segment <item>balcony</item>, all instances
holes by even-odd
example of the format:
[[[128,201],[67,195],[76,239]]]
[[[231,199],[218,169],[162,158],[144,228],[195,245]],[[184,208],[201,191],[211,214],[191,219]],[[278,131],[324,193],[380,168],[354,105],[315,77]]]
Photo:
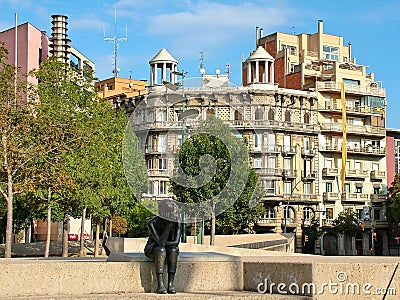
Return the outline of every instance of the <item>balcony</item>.
[[[368,170],[349,169],[348,169],[347,169],[345,174],[346,178],[364,178],[368,177]]]
[[[362,116],[374,114],[372,115],[384,115],[384,109],[380,107],[370,106],[346,106],[346,112],[349,114]],[[322,107],[319,107],[319,111],[322,112],[326,112],[340,114],[342,113],[342,106],[340,102],[336,101],[334,102],[326,105]]]
[[[307,227],[311,225],[312,221],[311,219],[303,219],[302,222],[303,227]]]
[[[350,154],[368,155],[371,156],[385,156],[386,154],[386,148],[384,147],[378,147],[367,146],[363,147],[348,147],[347,149],[347,153]],[[341,153],[342,151],[342,147],[337,144],[331,144],[327,143],[329,144],[321,144],[319,150],[319,151],[324,152],[332,152]]]
[[[158,176],[167,177],[169,176],[168,171],[169,170],[163,169],[149,169],[148,171],[148,175],[151,176]]]
[[[282,155],[285,156],[294,156],[296,153],[296,147],[294,146],[284,146],[286,145],[282,146]]]
[[[281,130],[298,132],[300,130],[303,132],[313,133],[319,131],[319,126],[315,124],[306,124],[302,123],[290,122],[271,120],[253,120],[249,121],[245,121],[244,126],[251,126],[255,128],[269,129],[274,130]],[[243,121],[230,121],[230,124],[234,126],[240,126],[237,124],[243,124]]]
[[[363,135],[370,136],[376,136],[383,137],[387,134],[385,128],[373,126],[365,125],[366,126],[353,125],[347,124],[346,128],[347,134]],[[322,124],[321,125],[321,132],[342,132],[343,128],[342,124],[336,123],[324,123]]]
[[[297,222],[296,218],[282,218],[282,226],[291,227],[295,227],[297,226]]]
[[[281,151],[281,147],[277,145],[265,145],[263,148],[263,152],[268,153],[280,153]]]
[[[297,178],[297,170],[291,170],[283,169],[281,175],[282,173],[283,180],[292,180],[296,178]]]
[[[260,175],[260,176],[267,177],[281,177],[282,175],[282,173],[280,169],[276,168],[255,168],[256,173]]]
[[[338,168],[323,168],[322,171],[322,176],[325,177],[335,177],[339,175],[339,173]]]
[[[353,202],[363,202],[368,201],[370,197],[369,194],[357,193],[343,193],[341,199],[342,201]]]
[[[387,172],[383,171],[374,170],[370,172],[370,180],[373,181],[381,181],[385,179],[386,179],[386,173]]]
[[[317,151],[315,150],[317,149],[311,148],[302,147],[301,149],[301,153],[302,157],[313,157],[315,156]]]
[[[316,194],[291,194],[293,195],[287,194],[283,194],[283,199],[285,199],[289,201],[291,203],[305,203],[303,202],[312,203],[317,203],[318,201],[318,195]]]
[[[385,194],[371,194],[370,197],[371,202],[376,203],[383,202],[387,200],[387,195]]]
[[[345,84],[345,91],[347,94],[366,95],[371,95],[381,97],[386,97],[386,90],[382,88],[367,86],[354,85],[350,84]],[[317,82],[317,87],[318,91],[333,91],[340,92],[341,88],[341,82],[327,81],[325,82]]]
[[[314,181],[317,177],[317,172],[315,171],[310,172],[308,171],[309,172],[302,171],[301,176],[302,180],[307,181]]]
[[[277,218],[269,218],[261,217],[256,223],[257,226],[264,227],[275,227],[279,226],[279,223]]]
[[[331,192],[324,192],[323,195],[323,201],[328,202],[339,200],[339,193]]]
[[[331,219],[323,219],[322,222],[322,226],[325,227],[333,227],[333,221],[335,220]]]

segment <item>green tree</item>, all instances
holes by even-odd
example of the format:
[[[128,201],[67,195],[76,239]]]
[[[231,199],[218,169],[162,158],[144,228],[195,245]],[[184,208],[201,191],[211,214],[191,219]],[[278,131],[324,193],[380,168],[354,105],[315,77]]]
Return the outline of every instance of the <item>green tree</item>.
[[[245,203],[252,195],[252,190],[251,186],[246,190],[246,184],[254,184],[254,180],[248,181],[250,170],[248,159],[248,152],[245,144],[235,137],[231,132],[229,126],[219,119],[215,118],[211,118],[201,122],[199,126],[183,144],[179,152],[179,160],[175,164],[174,178],[171,181],[171,190],[175,195],[179,201],[189,203],[197,203],[194,207],[196,213],[201,214],[206,218],[211,219],[211,225],[210,244],[214,245],[216,222],[216,213],[228,210],[240,197]],[[226,213],[232,215],[232,211]]]
[[[361,226],[358,223],[358,221],[355,213],[351,210],[345,210],[340,213],[337,218],[333,222],[333,230],[342,234],[353,235],[355,235],[358,231],[362,230]]]
[[[394,180],[391,187],[389,189],[387,212],[389,220],[395,223],[400,223],[400,175],[398,172],[395,176]]]

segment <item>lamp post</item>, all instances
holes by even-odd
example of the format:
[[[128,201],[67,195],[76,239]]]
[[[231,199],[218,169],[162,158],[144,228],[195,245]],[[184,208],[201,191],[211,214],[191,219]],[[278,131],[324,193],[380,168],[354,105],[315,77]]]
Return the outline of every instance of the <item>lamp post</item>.
[[[297,182],[291,190],[291,192],[288,198],[286,209],[286,216],[285,213],[285,207],[284,210],[284,233],[287,233],[287,221],[288,213],[290,208],[289,207],[291,198],[293,193],[297,186],[300,182],[304,182],[305,180],[305,178],[303,178]]]

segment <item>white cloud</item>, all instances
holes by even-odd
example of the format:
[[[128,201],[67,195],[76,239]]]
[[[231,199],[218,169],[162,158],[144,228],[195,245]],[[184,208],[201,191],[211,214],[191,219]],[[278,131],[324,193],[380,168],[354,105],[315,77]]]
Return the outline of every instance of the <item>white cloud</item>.
[[[98,18],[94,15],[86,15],[81,17],[75,18],[70,18],[69,23],[69,28],[74,30],[76,31],[81,30],[85,31],[90,30],[103,31],[103,29],[104,21]]]

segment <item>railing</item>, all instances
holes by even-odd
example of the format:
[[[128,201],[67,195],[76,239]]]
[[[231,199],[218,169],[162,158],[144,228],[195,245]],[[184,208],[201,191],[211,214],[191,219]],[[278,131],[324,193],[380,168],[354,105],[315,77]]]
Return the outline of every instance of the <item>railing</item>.
[[[384,108],[372,106],[346,106],[346,112],[351,112],[365,114],[383,114],[384,112]],[[335,111],[341,112],[342,108],[341,103],[335,101],[333,104],[326,104],[325,106],[321,107],[320,106],[320,110],[324,110]]]
[[[286,178],[296,178],[297,176],[297,170],[293,170],[283,169],[282,172],[282,176]]]
[[[337,176],[339,175],[339,171],[338,168],[323,168],[322,171],[322,176]]]
[[[286,226],[295,226],[297,225],[297,221],[296,218],[282,218],[282,224],[285,225],[286,223]]]
[[[280,169],[276,168],[255,168],[256,172],[260,175],[269,176],[282,176],[282,173]]]
[[[315,156],[317,151],[315,150],[317,149],[311,148],[302,147],[301,150],[303,152],[301,152],[303,156],[307,156],[311,157]]]
[[[284,128],[290,130],[300,130],[317,131],[319,130],[319,126],[315,124],[308,124],[292,122],[281,121],[271,120],[251,120],[245,122],[249,124],[249,126],[258,126],[264,128]],[[230,121],[230,125],[231,123],[233,125],[235,121]],[[239,121],[242,122],[244,121]]]
[[[333,192],[323,192],[323,200],[326,201],[335,201],[339,199],[339,193]]]
[[[385,171],[374,170],[370,172],[370,176],[371,180],[381,180],[386,178],[386,171]]]
[[[387,200],[387,195],[385,194],[371,194],[370,196],[370,200],[373,202],[382,202]]]
[[[323,219],[322,222],[322,226],[327,227],[332,227],[333,225],[333,221],[335,220],[331,219]]]
[[[317,177],[317,173],[318,172],[314,171],[305,172],[304,169],[301,173],[301,177],[305,180],[315,180]]]
[[[294,146],[289,146],[283,145],[281,151],[282,149],[282,154],[285,155],[295,155],[297,151],[296,152],[296,147]]]
[[[318,52],[312,51],[307,51],[307,56],[314,57],[318,57]]]
[[[357,193],[343,193],[341,199],[343,201],[361,201],[363,202],[369,200],[369,194]]]
[[[149,176],[168,176],[168,170],[166,169],[149,169],[148,172]]]
[[[278,219],[276,218],[267,218],[264,217],[260,218],[257,222],[256,221],[257,225],[271,226],[276,227],[278,224]]]
[[[350,133],[365,134],[376,135],[385,136],[386,132],[385,128],[373,126],[365,125],[366,126],[353,125],[347,124],[346,127],[347,132]],[[343,128],[342,124],[336,123],[322,123],[321,126],[321,130],[324,131],[331,131],[342,132]]]
[[[350,93],[362,94],[373,95],[377,96],[386,97],[386,90],[382,88],[367,86],[354,85],[350,84],[345,84],[345,92]],[[331,90],[340,91],[341,87],[341,82],[328,81],[326,82],[317,82],[317,89],[320,90]]]
[[[368,175],[368,170],[351,169],[347,169],[346,172],[346,177],[367,177]]]
[[[385,155],[386,153],[386,148],[384,147],[378,147],[367,146],[363,147],[348,147],[346,152],[374,155]],[[323,145],[324,144],[320,145],[320,151],[342,151],[342,148],[337,144],[327,144]]]

